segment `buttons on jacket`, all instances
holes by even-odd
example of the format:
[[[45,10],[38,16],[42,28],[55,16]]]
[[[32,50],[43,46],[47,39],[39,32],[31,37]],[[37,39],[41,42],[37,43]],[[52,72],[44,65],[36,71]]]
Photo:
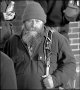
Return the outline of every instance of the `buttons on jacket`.
[[[42,56],[38,57],[41,59],[39,60],[42,60]]]

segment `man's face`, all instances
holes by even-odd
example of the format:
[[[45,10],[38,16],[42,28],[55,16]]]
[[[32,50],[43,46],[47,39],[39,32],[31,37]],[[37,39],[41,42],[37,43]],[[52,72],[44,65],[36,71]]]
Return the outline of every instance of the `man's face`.
[[[40,20],[34,19],[30,19],[30,20],[25,22],[24,25],[23,35],[22,38],[25,43],[29,43],[29,41],[31,41],[32,39],[39,40],[37,39],[41,38],[41,36],[43,32],[43,26],[44,26],[42,21]]]

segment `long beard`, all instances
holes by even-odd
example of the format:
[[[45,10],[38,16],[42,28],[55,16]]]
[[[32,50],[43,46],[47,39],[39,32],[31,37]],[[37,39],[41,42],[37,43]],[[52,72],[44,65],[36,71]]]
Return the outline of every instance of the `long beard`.
[[[35,50],[36,47],[40,44],[42,37],[42,33],[38,33],[38,32],[34,34],[29,33],[31,34],[27,34],[23,36],[23,40],[25,44],[26,43],[31,49],[31,47]]]

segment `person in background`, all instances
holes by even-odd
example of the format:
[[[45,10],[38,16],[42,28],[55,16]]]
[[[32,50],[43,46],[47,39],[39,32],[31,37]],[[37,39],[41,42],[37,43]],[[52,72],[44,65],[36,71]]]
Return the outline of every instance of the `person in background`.
[[[7,89],[13,89],[17,90],[17,83],[15,71],[13,61],[4,53],[0,51],[1,60],[0,58],[1,66],[0,76],[1,80],[0,87],[1,90],[4,89],[4,90]]]
[[[13,10],[13,5],[12,7],[11,2],[12,2],[14,1],[9,2],[8,0],[6,1],[7,0],[2,0],[1,2],[0,9],[1,7],[0,16],[1,20],[0,25],[0,35],[1,33],[0,41],[0,49],[2,52],[6,41],[14,34],[14,32],[12,28],[13,26],[11,22],[11,20],[13,20],[15,16],[15,13],[12,9],[11,11],[11,7]]]
[[[4,90],[7,89],[13,89],[17,90],[17,83],[15,71],[13,62],[11,58],[9,58],[9,56],[2,52],[5,51],[3,49],[7,40],[10,38],[11,34],[10,28],[9,21],[6,21],[4,18],[3,12],[5,12],[6,6],[7,6],[5,0],[3,0],[2,2],[1,0],[1,4],[0,8],[1,6],[0,16],[1,20],[0,27],[0,35],[1,33],[0,42],[0,59],[1,65],[0,78],[1,78],[0,81],[1,79],[0,88],[1,90],[4,89]]]
[[[80,1],[78,0],[69,0],[68,4],[65,10],[64,11],[65,18],[69,21],[74,22],[75,21],[79,21],[80,19]]]
[[[68,39],[69,39],[68,35],[69,29],[69,22],[78,20],[79,19],[80,20],[79,16],[80,14],[80,5],[79,7],[80,1],[78,0],[33,0],[35,1],[39,3],[40,3],[44,10],[47,16],[47,21],[45,25],[46,25],[52,28],[52,29],[55,28],[56,28],[57,31],[63,35]],[[77,10],[78,11],[75,10],[76,8]],[[74,7],[74,11],[73,9]]]
[[[55,29],[51,30],[51,28],[44,25],[46,22],[46,15],[43,9],[40,4],[34,1],[33,2],[29,2],[24,10],[22,17],[22,22],[23,22],[21,35],[14,35],[7,41],[5,45],[4,52],[13,60],[17,77],[17,81],[18,89],[53,89],[61,87],[65,89],[69,89],[74,87],[71,87],[71,81],[73,81],[75,77],[76,69],[76,62],[71,50],[70,46],[67,39],[62,35],[57,32],[56,31]]]

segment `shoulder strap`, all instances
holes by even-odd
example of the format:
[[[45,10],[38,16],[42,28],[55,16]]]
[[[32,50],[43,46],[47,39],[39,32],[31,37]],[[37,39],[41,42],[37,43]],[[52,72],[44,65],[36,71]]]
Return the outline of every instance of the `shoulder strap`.
[[[46,28],[46,34],[44,46],[44,50],[47,51],[47,54],[51,53],[51,47],[52,41],[52,37],[53,31],[52,33],[51,28],[47,27]]]
[[[47,40],[48,42],[52,42],[52,32],[49,30],[47,34]]]
[[[51,41],[52,43],[52,34],[57,31],[52,27],[53,28],[46,26],[45,27],[46,37],[50,43]]]

